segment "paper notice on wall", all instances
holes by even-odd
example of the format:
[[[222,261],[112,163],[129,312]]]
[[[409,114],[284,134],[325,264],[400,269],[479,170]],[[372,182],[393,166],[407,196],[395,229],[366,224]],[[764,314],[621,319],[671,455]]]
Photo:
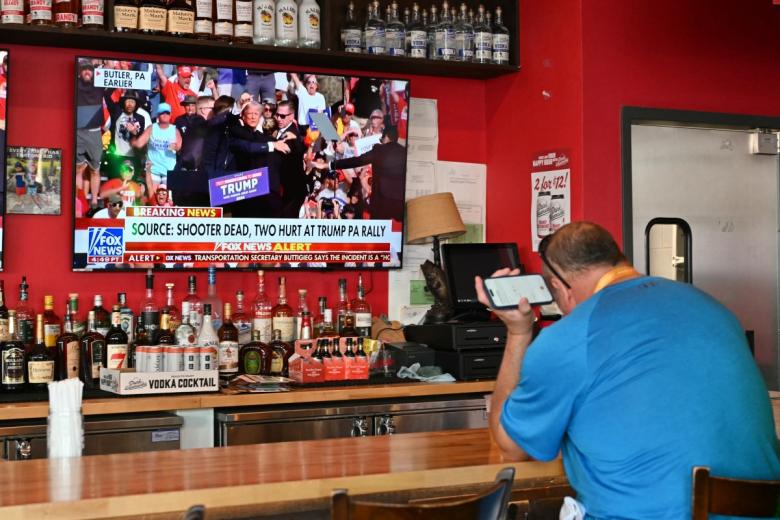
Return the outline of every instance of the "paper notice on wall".
[[[411,98],[409,106],[409,133],[407,143],[407,160],[436,161],[438,151],[438,112],[436,99]]]
[[[486,177],[486,164],[439,161],[436,164],[436,192],[452,192],[462,219],[467,228],[467,235],[469,235],[469,242],[485,242]],[[453,241],[465,242],[461,236]],[[478,232],[478,236],[473,236]]]
[[[571,222],[571,210],[570,206],[571,196],[570,186],[571,180],[571,174],[568,151],[554,151],[537,156],[532,162],[531,171],[531,235],[533,251],[538,251],[538,245],[542,238],[552,233],[565,224]]]
[[[406,185],[405,197],[407,201],[421,196],[433,194],[436,190],[435,181],[435,162],[429,161],[425,161],[407,160]]]

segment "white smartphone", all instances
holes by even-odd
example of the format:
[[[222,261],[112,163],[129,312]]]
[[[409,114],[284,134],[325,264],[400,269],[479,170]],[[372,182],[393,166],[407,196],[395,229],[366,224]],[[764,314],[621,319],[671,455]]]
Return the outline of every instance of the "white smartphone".
[[[538,274],[497,277],[484,279],[483,284],[492,308],[498,310],[516,308],[522,297],[526,297],[531,305],[547,304],[553,301],[553,297],[542,276]]]

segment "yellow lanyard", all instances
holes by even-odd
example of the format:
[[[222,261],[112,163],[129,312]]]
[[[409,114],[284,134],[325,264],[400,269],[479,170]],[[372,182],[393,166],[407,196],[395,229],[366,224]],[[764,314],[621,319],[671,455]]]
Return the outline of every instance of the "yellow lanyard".
[[[593,292],[595,294],[605,287],[618,282],[628,279],[643,276],[631,266],[619,266],[611,269],[602,276],[597,283]]]

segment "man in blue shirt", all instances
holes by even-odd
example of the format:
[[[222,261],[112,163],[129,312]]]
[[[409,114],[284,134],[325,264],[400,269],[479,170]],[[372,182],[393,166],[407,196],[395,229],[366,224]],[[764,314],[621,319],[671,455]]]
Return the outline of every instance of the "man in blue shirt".
[[[533,311],[524,298],[514,310],[495,312],[508,327],[507,343],[491,406],[490,424],[494,439],[505,454],[515,459],[552,460],[561,451],[569,480],[590,518],[674,519],[691,518],[692,467],[709,466],[713,475],[757,479],[780,479],[780,455],[767,390],[748,348],[743,330],[735,316],[718,302],[692,286],[660,278],[642,276],[632,268],[608,232],[594,223],[578,222],[565,226],[539,244],[545,277],[565,318],[547,328],[532,342]],[[488,305],[479,277],[476,281],[480,301]],[[493,276],[518,274],[504,269]]]

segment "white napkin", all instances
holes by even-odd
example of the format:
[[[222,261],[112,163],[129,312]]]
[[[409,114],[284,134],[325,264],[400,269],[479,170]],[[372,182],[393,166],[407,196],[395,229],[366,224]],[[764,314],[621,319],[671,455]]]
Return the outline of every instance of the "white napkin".
[[[408,378],[428,382],[452,382],[456,381],[455,378],[448,373],[427,377],[419,375],[419,371],[421,367],[420,363],[415,363],[408,367],[403,366],[398,370],[397,377],[400,378]]]
[[[77,377],[61,381],[48,383],[49,395],[49,413],[47,433],[48,458],[80,457],[82,453],[84,440],[83,421],[81,410],[82,400],[83,383]]]
[[[586,512],[586,510],[584,506],[576,500],[570,497],[565,497],[564,502],[560,511],[559,516],[559,520],[583,520]]]

